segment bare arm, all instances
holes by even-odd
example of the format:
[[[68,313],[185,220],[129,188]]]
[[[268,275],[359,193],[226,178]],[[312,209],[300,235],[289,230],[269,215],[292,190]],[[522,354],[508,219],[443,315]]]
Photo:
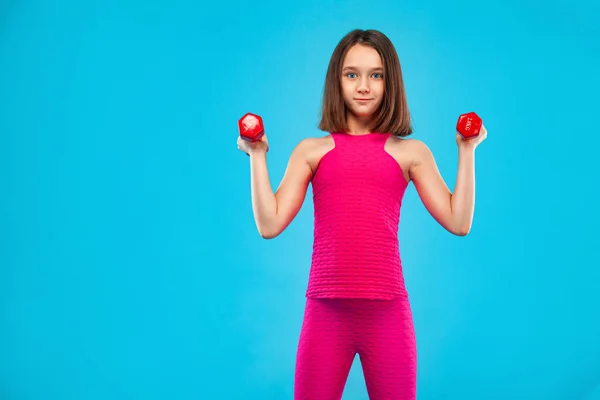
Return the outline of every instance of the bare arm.
[[[485,137],[485,129],[480,138],[467,140],[457,137],[459,158],[456,184],[454,193],[451,192],[442,178],[430,149],[421,142],[415,141],[415,162],[410,171],[411,178],[424,205],[434,219],[448,231],[459,236],[466,236],[470,231],[474,215],[475,195],[475,148]]]
[[[275,238],[285,230],[296,216],[304,202],[310,180],[312,176],[312,171],[307,161],[306,156],[308,141],[303,139],[296,147],[291,154],[285,173],[278,190],[274,193],[270,182],[266,159],[266,151],[260,148],[254,149],[250,152],[251,189],[252,205],[256,226],[261,236],[266,239]]]

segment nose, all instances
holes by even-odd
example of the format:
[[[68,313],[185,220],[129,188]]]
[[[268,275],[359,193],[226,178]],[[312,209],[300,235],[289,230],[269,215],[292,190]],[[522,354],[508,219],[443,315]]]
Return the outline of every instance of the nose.
[[[357,85],[357,92],[363,94],[371,92],[368,84],[368,79],[364,77],[360,79],[359,78]]]

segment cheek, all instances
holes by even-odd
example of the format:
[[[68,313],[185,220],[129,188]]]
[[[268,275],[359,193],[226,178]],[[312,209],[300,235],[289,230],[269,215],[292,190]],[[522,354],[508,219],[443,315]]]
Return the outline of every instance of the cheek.
[[[350,99],[353,97],[354,93],[354,88],[349,84],[342,84],[341,88],[343,96],[346,99]]]

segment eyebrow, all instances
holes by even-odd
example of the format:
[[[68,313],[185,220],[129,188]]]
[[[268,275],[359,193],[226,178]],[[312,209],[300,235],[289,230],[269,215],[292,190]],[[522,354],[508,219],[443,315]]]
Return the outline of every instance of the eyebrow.
[[[360,69],[360,68],[353,66],[347,66],[343,68],[342,71],[349,70],[355,70]],[[371,71],[383,71],[383,67],[377,67],[375,68],[371,68]]]

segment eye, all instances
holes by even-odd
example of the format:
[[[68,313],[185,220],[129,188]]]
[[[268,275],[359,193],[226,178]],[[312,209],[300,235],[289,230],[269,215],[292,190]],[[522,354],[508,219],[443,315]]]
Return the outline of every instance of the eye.
[[[374,78],[378,79],[382,78],[382,74],[380,73],[375,73],[373,74]]]
[[[346,76],[350,78],[353,78],[357,75],[354,73],[347,73]],[[351,76],[352,75],[354,76]]]

